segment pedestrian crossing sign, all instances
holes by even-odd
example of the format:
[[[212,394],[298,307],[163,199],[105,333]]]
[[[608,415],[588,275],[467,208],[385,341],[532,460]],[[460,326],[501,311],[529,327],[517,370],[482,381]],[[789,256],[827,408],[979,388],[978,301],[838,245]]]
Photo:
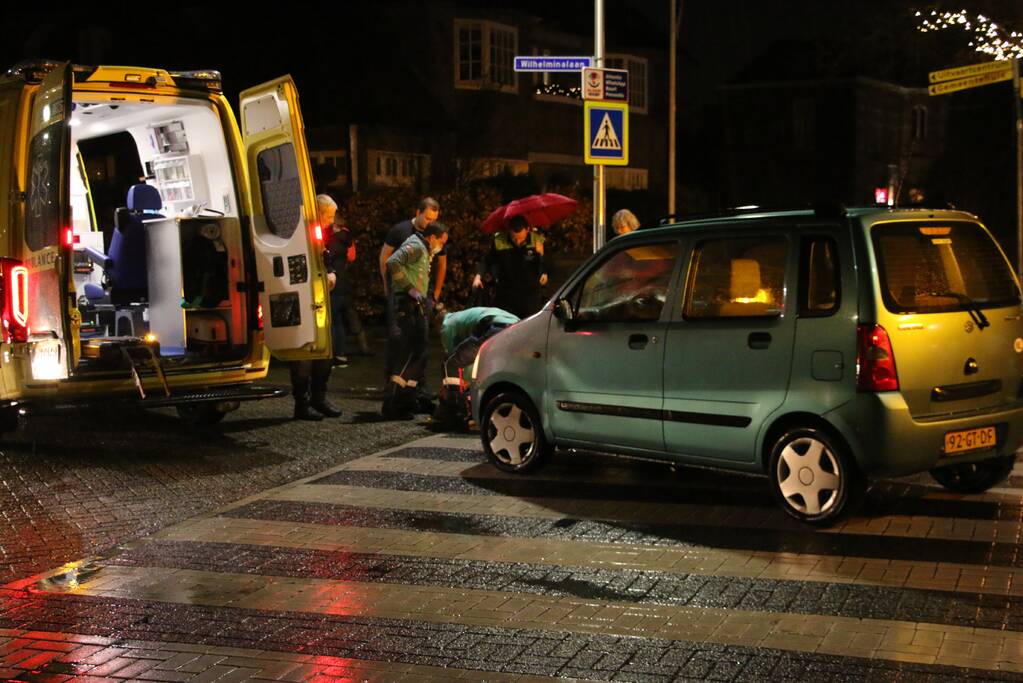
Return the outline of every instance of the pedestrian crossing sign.
[[[586,163],[594,165],[628,165],[628,105],[624,103],[615,103],[588,101],[584,102],[584,154]]]

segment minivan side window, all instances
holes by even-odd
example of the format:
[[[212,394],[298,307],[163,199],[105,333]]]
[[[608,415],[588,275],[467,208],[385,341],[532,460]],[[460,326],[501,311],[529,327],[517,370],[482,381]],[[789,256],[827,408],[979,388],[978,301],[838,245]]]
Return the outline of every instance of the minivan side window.
[[[262,150],[257,156],[257,163],[263,208],[268,227],[273,234],[284,239],[290,239],[299,225],[302,214],[302,192],[295,152],[291,142]]]
[[[679,252],[678,243],[668,243],[637,245],[617,252],[586,276],[570,297],[574,300],[575,318],[578,322],[647,322],[656,321],[660,318],[665,302],[670,281]]]
[[[743,317],[775,317],[783,314],[785,302],[785,281],[788,247],[786,238],[779,236],[758,236],[708,240],[699,244],[693,251],[683,312],[686,319],[709,319]]]
[[[25,221],[25,241],[31,250],[36,251],[59,244],[60,216],[61,131],[64,121],[58,121],[37,133],[31,142],[29,154],[31,173],[28,183],[27,201]]]
[[[800,281],[799,315],[805,317],[820,317],[832,315],[838,310],[840,299],[840,280],[836,242],[831,238],[822,236],[805,237],[802,246]]]

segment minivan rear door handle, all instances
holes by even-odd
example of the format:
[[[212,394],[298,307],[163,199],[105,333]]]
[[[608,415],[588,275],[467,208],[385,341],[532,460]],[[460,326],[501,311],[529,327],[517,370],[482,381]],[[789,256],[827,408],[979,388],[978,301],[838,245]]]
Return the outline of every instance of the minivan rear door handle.
[[[767,332],[751,332],[748,337],[748,346],[752,349],[766,349],[769,347],[772,340],[771,334]]]
[[[633,334],[629,336],[628,344],[630,349],[640,350],[645,348],[649,340],[648,336],[644,334]]]

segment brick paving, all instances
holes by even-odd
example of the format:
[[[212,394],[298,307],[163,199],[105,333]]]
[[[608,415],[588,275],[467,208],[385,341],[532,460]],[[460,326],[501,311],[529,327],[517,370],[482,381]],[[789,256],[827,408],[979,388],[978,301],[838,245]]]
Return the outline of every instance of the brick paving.
[[[376,422],[373,414],[380,404],[362,397],[371,392],[377,369],[368,366],[345,375],[350,368],[334,370],[330,398],[345,407],[343,418],[315,423],[291,421],[291,398],[244,404],[214,430],[189,430],[173,411],[165,410],[125,414],[95,410],[33,416],[18,433],[4,435],[0,441],[0,582],[15,579],[100,551],[263,490],[319,472],[335,464],[429,433],[417,423]],[[287,370],[274,368],[269,382],[287,385]]]
[[[724,680],[1023,680],[1023,505],[1012,481],[991,495],[951,497],[917,479],[874,486],[864,514],[823,532],[801,527],[765,502],[763,481],[755,477],[665,467],[559,453],[552,466],[527,478],[500,474],[484,463],[472,439],[435,437],[378,453],[424,432],[419,425],[375,422],[369,415],[376,406],[353,390],[334,388],[350,413],[339,423],[297,424],[285,418],[291,402],[247,406],[218,432],[184,432],[174,417],[159,413],[127,426],[79,415],[46,417],[7,443],[0,461],[2,530],[9,582],[0,589],[0,680],[420,680]],[[61,450],[64,443],[89,444],[82,455]]]
[[[1023,597],[888,588],[875,586],[736,577],[603,568],[416,557],[224,543],[153,541],[133,548],[105,562],[110,566],[138,567],[155,566],[205,571],[423,586],[456,586],[467,589],[486,589],[525,594],[610,600],[653,604],[768,611],[910,621],[1014,631],[1023,631]]]
[[[840,680],[1019,680],[1008,673],[799,652],[647,638],[621,637],[540,630],[425,623],[406,620],[318,616],[263,610],[219,608],[214,622],[206,608],[180,605],[169,611],[163,604],[111,599],[97,600],[83,596],[51,595],[21,602],[21,609],[38,618],[8,632],[16,643],[10,667],[22,669],[18,664],[34,655],[31,638],[12,635],[47,629],[36,636],[52,637],[63,626],[76,626],[78,636],[118,633],[90,641],[108,646],[80,661],[74,653],[66,658],[83,666],[75,672],[98,676],[115,674],[127,666],[155,666],[156,659],[131,654],[138,651],[180,651],[204,654],[220,661],[243,650],[337,657],[364,661],[398,663],[469,671],[606,680],[672,681],[681,678],[707,680],[821,680],[815,676],[827,674]],[[160,636],[178,645],[147,644]],[[5,610],[3,624],[18,620]],[[186,650],[185,644],[202,645],[201,650]],[[490,678],[478,673],[478,681]]]

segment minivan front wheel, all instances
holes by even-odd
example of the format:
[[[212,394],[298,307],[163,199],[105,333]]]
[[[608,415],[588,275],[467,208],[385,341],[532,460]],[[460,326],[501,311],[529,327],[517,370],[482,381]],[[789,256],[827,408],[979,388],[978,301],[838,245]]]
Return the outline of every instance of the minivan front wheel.
[[[1000,483],[1008,477],[1012,471],[1016,460],[1015,453],[973,463],[966,463],[932,469],[930,473],[933,479],[950,491],[967,494],[984,492]]]
[[[816,524],[827,524],[836,520],[853,507],[863,495],[865,485],[857,466],[841,443],[821,430],[810,428],[800,428],[788,431],[779,437],[772,448],[768,471],[773,495],[787,513],[800,521]]]
[[[481,417],[481,439],[483,448],[490,461],[499,469],[506,472],[523,473],[536,469],[549,457],[553,449],[546,441],[539,415],[529,400],[521,394],[514,392],[505,392],[493,397],[484,407]]]

